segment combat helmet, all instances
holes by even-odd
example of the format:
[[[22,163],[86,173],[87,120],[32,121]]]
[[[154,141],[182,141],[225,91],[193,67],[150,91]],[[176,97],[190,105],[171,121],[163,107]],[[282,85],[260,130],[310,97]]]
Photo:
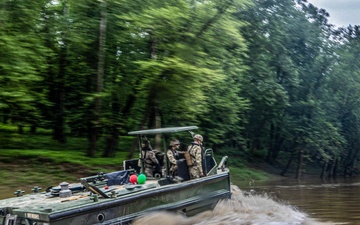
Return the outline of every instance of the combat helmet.
[[[203,142],[203,138],[202,135],[198,134],[195,134],[193,137],[193,139],[200,140],[202,142]]]
[[[180,145],[180,141],[176,139],[175,139],[170,142],[170,146],[173,146]]]

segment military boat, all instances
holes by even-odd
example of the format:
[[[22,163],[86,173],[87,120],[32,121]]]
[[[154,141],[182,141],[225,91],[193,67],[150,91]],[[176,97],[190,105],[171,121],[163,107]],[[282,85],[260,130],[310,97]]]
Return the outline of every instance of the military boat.
[[[80,178],[78,183],[71,184],[64,182],[55,187],[50,187],[43,191],[39,187],[35,187],[30,194],[25,194],[20,190],[15,192],[16,197],[0,200],[0,225],[102,225],[129,224],[137,218],[154,211],[175,211],[190,216],[212,208],[221,199],[226,199],[231,196],[229,170],[227,166],[227,156],[224,156],[218,164],[211,149],[206,149],[203,153],[203,168],[205,177],[190,180],[185,158],[178,160],[179,177],[171,177],[169,173],[169,164],[163,152],[156,155],[162,163],[160,170],[154,170],[154,176],[144,178],[142,167],[138,163],[139,159],[124,160],[123,165],[123,170],[110,173],[99,173],[92,176]],[[193,135],[192,131],[199,127],[193,126],[177,127],[142,130],[129,132],[129,135],[137,135],[139,142],[139,148],[141,153],[141,142],[153,135],[173,135],[178,132],[188,132]],[[137,177],[135,183],[133,177]]]

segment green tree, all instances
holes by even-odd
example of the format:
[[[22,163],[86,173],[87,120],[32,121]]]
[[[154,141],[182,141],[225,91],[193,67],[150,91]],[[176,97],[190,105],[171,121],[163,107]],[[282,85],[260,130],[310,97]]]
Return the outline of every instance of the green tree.
[[[20,1],[2,1],[0,9],[1,14],[0,19],[0,77],[1,84],[0,99],[0,109],[5,122],[9,120],[13,123],[18,125],[21,131],[22,126],[31,126],[36,127],[41,123],[42,117],[39,107],[46,104],[45,95],[47,90],[43,90],[38,86],[43,79],[41,75],[44,70],[44,64],[45,56],[47,52],[43,45],[42,39],[38,34],[38,28],[36,25],[40,24],[41,12],[44,2]]]
[[[357,59],[360,46],[359,38],[360,30],[359,26],[350,26],[347,28],[342,28],[336,31],[335,30],[334,42],[336,56],[333,65],[334,65],[328,77],[324,90],[327,102],[332,102],[332,104],[328,111],[334,116],[340,125],[340,131],[345,140],[341,148],[342,151],[336,155],[341,164],[343,176],[351,176],[355,170],[355,167],[359,153],[359,140],[358,135],[360,131],[359,116],[359,102],[358,95],[360,91],[360,82],[359,78],[360,72],[360,65]],[[336,175],[334,170],[331,175]]]
[[[226,79],[221,63],[217,62],[217,53],[225,44],[216,48],[209,43],[215,40],[214,36],[222,32],[226,37],[237,38],[235,23],[215,32],[226,22],[222,19],[229,14],[234,6],[234,1],[217,2],[213,1],[202,4],[192,1],[165,1],[153,3],[142,4],[141,10],[122,17],[127,23],[127,28],[139,41],[144,41],[146,50],[144,51],[148,57],[137,61],[138,68],[137,73],[142,75],[138,77],[136,99],[134,106],[134,110],[142,112],[143,117],[141,127],[157,127],[165,125],[179,125],[193,123],[209,111],[207,92]],[[238,39],[231,43],[238,43]]]
[[[331,26],[327,24],[327,11],[317,9],[303,1],[255,1],[255,6],[250,8],[246,13],[239,15],[241,19],[249,19],[249,26],[243,32],[250,44],[249,49],[249,74],[246,78],[243,93],[250,101],[252,107],[248,114],[249,122],[244,134],[248,141],[249,150],[254,154],[266,154],[267,161],[274,164],[280,155],[287,155],[288,163],[283,172],[284,175],[290,165],[297,165],[297,171],[296,176],[300,176],[305,164],[305,160],[313,155],[320,155],[325,158],[331,157],[324,153],[331,150],[331,154],[335,154],[338,147],[342,140],[337,124],[328,117],[323,116],[327,114],[322,107],[324,105],[322,96],[318,94],[323,82],[324,75],[330,71],[329,63],[332,58],[327,56],[330,52],[329,45],[329,32]],[[320,132],[326,127],[328,132]],[[293,160],[296,155],[297,163]],[[328,149],[324,152],[324,145]]]

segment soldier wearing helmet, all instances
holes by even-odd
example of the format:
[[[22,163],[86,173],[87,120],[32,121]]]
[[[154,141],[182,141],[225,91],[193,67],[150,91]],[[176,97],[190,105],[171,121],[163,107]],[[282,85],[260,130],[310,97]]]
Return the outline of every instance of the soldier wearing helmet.
[[[149,140],[144,140],[142,146],[141,156],[140,157],[142,161],[143,159],[144,165],[144,172],[147,177],[152,177],[154,172],[154,169],[158,167],[159,167],[159,162],[157,158],[156,157],[156,152],[152,148]],[[141,166],[141,163],[139,159],[139,166]]]
[[[179,152],[178,152],[180,145],[180,141],[176,139],[175,139],[170,142],[170,144],[169,149],[168,149],[166,154],[170,165],[170,173],[173,177],[177,176],[177,171],[178,167],[177,166],[177,162],[179,159]]]
[[[198,134],[195,134],[193,138],[194,140],[198,140],[202,142],[201,143],[203,142],[203,138],[202,135]]]
[[[199,178],[204,176],[202,165],[202,158],[203,146],[202,148],[203,137],[199,134],[195,134],[193,137],[194,140],[188,148],[187,152],[188,151],[191,157],[192,165],[189,166],[189,170],[191,179]]]

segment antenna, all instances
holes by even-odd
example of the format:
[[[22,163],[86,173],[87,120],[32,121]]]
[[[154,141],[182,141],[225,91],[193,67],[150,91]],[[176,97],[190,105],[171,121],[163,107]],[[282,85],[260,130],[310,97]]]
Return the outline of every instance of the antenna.
[[[193,131],[189,131],[190,135],[191,133],[192,139],[194,137],[195,133]]]

